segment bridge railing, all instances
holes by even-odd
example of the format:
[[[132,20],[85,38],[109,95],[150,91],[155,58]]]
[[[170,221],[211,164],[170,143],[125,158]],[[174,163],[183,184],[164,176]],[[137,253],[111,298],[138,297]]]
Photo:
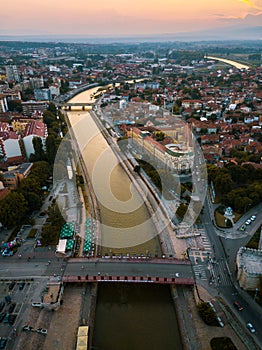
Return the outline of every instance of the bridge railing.
[[[166,284],[189,285],[194,285],[194,278],[185,278],[165,277],[161,277],[139,276],[119,276],[97,275],[98,276],[91,275],[91,276],[87,275],[85,276],[63,276],[62,280],[64,284],[65,283],[91,283],[100,282],[98,283],[105,282],[118,282],[141,283],[149,283]]]

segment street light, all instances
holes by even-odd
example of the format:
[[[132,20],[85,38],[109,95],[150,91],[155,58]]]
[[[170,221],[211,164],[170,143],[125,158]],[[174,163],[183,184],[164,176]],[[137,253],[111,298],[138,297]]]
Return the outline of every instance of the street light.
[[[255,290],[254,299],[253,298],[254,302],[256,300],[259,289],[257,287]]]

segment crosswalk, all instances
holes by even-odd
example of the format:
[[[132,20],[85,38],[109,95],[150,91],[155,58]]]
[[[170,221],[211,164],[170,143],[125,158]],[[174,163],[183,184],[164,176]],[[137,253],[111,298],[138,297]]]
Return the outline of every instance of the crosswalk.
[[[196,279],[200,279],[205,281],[208,280],[207,273],[206,268],[207,270],[207,266],[205,265],[195,265],[194,264],[193,269],[195,276]]]
[[[218,285],[223,286],[228,286],[232,285],[230,274],[227,269],[226,264],[224,260],[220,260],[220,261],[214,264],[213,265],[213,270],[215,278],[216,281]]]
[[[221,260],[220,261],[211,263],[209,262],[202,263],[200,264],[196,264],[192,266],[196,281],[197,280],[208,281],[209,284],[213,284],[220,287],[229,286],[233,285],[232,284],[232,280],[231,282],[230,274],[227,269],[225,261]]]

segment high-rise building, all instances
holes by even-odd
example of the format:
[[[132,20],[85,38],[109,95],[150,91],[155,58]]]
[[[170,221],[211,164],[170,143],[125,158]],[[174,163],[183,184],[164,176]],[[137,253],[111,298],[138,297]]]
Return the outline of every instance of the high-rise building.
[[[50,89],[35,89],[34,92],[34,96],[36,101],[51,101],[52,99],[52,97]]]
[[[5,66],[6,72],[6,80],[9,82],[20,82],[20,79],[19,72],[16,65],[7,65],[9,66]]]

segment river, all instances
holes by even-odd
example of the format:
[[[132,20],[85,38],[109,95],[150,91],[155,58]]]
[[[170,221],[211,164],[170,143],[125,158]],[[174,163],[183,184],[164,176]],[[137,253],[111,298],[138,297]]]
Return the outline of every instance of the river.
[[[118,163],[116,156],[108,145],[88,111],[73,111],[67,113],[89,174],[95,192],[98,199],[101,217],[102,229],[102,254],[122,253],[137,254],[161,254],[160,246],[155,227],[149,215],[142,198],[123,169]],[[106,350],[142,350],[167,349],[181,350],[182,346],[176,314],[169,287],[151,284],[129,284],[119,283],[111,284],[99,284],[95,320],[93,349]],[[88,102],[97,88],[76,95],[71,102]]]
[[[155,227],[149,215],[142,198],[119,163],[115,155],[107,143],[88,111],[72,111],[67,114],[73,130],[73,131],[90,177],[97,198],[101,216],[102,240],[102,254],[128,254],[132,255],[161,254],[160,246]],[[92,101],[90,96],[96,92],[98,88],[93,88],[75,96],[70,102],[88,102]]]
[[[207,59],[216,60],[220,61],[233,66],[239,69],[249,69],[251,68],[247,65],[234,61],[230,60],[217,57],[209,56],[204,57]]]
[[[169,286],[164,286],[152,284],[111,284],[102,284],[99,286],[98,299],[96,314],[93,349],[106,350],[157,350],[161,349],[174,350],[183,350],[175,311],[169,288]]]

